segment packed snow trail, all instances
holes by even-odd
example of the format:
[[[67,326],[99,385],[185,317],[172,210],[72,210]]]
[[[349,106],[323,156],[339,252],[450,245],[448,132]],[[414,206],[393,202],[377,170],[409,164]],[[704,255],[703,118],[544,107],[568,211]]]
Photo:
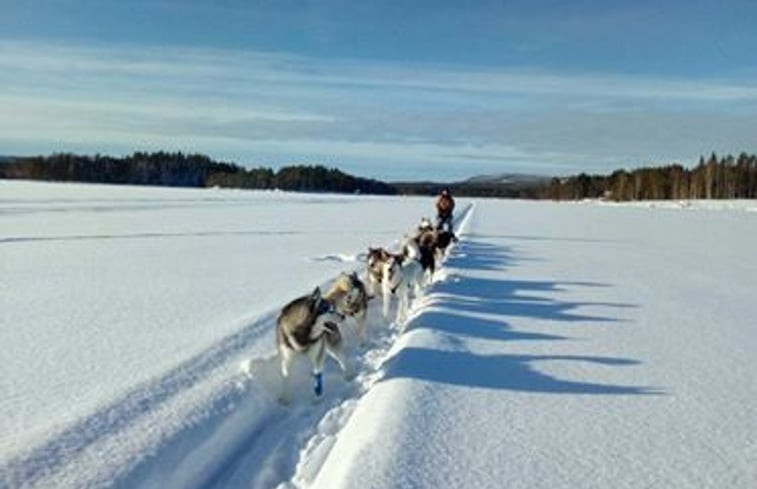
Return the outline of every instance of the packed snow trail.
[[[616,208],[609,213],[601,207],[486,201],[478,203],[462,241],[447,262],[446,280],[434,286],[383,366],[384,377],[361,398],[310,487],[322,489],[349,488],[606,488],[610,487],[721,488],[757,488],[757,380],[754,375],[757,340],[749,312],[756,270],[748,237],[753,235],[754,218]],[[727,255],[716,254],[727,229],[731,238]]]
[[[181,435],[185,440],[175,442],[119,483],[119,487],[245,488],[302,487],[311,484],[343,426],[360,400],[383,375],[381,367],[400,335],[402,326],[388,322],[381,316],[381,299],[377,298],[369,304],[368,324],[369,342],[365,347],[359,347],[348,319],[343,330],[346,336],[347,350],[358,374],[355,379],[345,383],[335,362],[327,361],[325,372],[326,395],[317,403],[313,403],[308,363],[301,357],[292,389],[296,396],[293,406],[281,406],[276,402],[281,380],[279,361],[275,354],[264,357],[256,357],[244,362],[242,368],[249,375],[237,379],[240,395],[230,410],[221,414],[217,422],[204,422],[199,436],[190,430]],[[472,205],[461,205],[455,221],[459,224],[468,214]]]

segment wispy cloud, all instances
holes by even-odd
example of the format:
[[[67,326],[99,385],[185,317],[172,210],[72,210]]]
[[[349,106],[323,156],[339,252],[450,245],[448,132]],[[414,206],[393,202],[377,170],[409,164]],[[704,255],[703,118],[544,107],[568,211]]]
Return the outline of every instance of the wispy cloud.
[[[709,81],[629,75],[553,72],[541,70],[498,70],[438,65],[413,66],[395,62],[369,62],[358,60],[329,60],[278,53],[193,48],[101,47],[62,46],[27,42],[0,41],[0,68],[28,73],[66,74],[75,78],[124,76],[130,83],[141,77],[145,83],[157,81],[164,82],[185,80],[183,84],[192,86],[190,82],[218,80],[240,85],[253,82],[303,86],[312,85],[317,89],[334,88],[413,90],[439,90],[464,93],[505,94],[565,95],[638,99],[686,99],[697,101],[757,100],[757,84],[714,79]]]
[[[97,149],[104,152],[159,147],[207,152],[214,156],[243,162],[318,159],[377,176],[411,176],[414,168],[434,168],[442,175],[463,176],[481,169],[563,173],[653,158],[687,159],[711,150],[741,150],[757,146],[757,138],[744,128],[756,124],[757,85],[731,80],[697,80],[644,77],[613,74],[478,69],[450,66],[337,60],[250,51],[112,46],[90,47],[0,40],[0,146],[0,153],[8,149],[32,152]]]

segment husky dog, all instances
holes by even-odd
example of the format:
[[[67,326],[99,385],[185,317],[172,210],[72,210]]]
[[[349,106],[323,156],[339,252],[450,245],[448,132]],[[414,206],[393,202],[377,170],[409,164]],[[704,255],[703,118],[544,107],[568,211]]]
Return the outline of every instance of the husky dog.
[[[393,255],[389,252],[382,248],[375,248],[369,247],[366,261],[367,263],[367,269],[366,271],[368,287],[371,296],[376,296],[379,291],[379,287],[382,281],[383,273],[383,265]]]
[[[434,251],[437,257],[443,256],[449,246],[453,242],[457,242],[458,239],[453,232],[446,230],[441,231],[436,231],[436,238],[434,244]]]
[[[421,250],[417,240],[417,236],[411,235],[406,234],[402,246],[402,255],[405,257],[420,260],[421,254]]]
[[[283,388],[280,400],[284,403],[290,402],[289,378],[294,361],[298,353],[306,354],[311,361],[314,380],[314,392],[317,397],[321,396],[323,391],[322,374],[326,353],[332,356],[340,365],[347,379],[352,375],[342,348],[342,339],[338,325],[345,317],[334,310],[334,305],[322,297],[320,288],[316,288],[311,294],[297,298],[285,306],[277,318],[276,329],[277,350],[280,356],[283,379]]]
[[[358,330],[357,332],[361,345],[365,343],[366,337],[366,323],[368,296],[366,289],[363,283],[358,277],[357,272],[349,274],[342,272],[337,278],[332,286],[323,298],[333,304],[337,312],[343,315],[353,317],[356,322]]]
[[[409,308],[410,294],[411,289],[413,289],[415,297],[419,297],[420,295],[424,272],[421,264],[418,260],[412,259],[406,259],[401,256],[392,255],[383,265],[383,277],[382,282],[383,300],[383,316],[388,319],[391,295],[396,294],[398,298],[398,302],[395,321],[399,323],[406,319]]]
[[[426,230],[419,233],[416,239],[420,247],[425,248],[433,249],[435,245],[437,238],[437,232],[431,228],[430,230]]]
[[[435,229],[435,227],[432,223],[430,219],[426,217],[423,217],[417,229],[419,233],[421,233],[427,231],[431,231]]]
[[[415,237],[407,236],[403,244],[402,251],[403,256],[407,258],[419,261],[425,273],[427,282],[430,282],[435,270],[435,255],[433,247],[424,239],[421,247],[421,238],[434,231],[426,231]]]

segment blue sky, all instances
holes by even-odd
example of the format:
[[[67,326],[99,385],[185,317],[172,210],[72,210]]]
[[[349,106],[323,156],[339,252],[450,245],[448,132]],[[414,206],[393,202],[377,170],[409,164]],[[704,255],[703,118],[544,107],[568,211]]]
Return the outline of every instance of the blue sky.
[[[206,153],[212,157],[248,165],[322,163],[362,175],[387,179],[456,179],[483,173],[514,172],[562,175],[676,161],[693,165],[700,154],[757,151],[757,3],[749,1],[416,1],[393,2],[324,1],[54,0],[33,2],[0,0],[0,154],[34,154],[61,151],[117,154],[156,149]]]

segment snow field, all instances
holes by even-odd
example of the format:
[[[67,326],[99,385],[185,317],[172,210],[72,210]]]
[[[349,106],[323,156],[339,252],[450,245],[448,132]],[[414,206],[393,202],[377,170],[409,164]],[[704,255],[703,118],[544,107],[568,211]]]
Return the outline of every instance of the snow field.
[[[359,374],[346,383],[336,363],[327,361],[324,398],[313,404],[307,361],[301,361],[293,390],[302,397],[287,408],[273,400],[279,374],[273,346],[273,325],[280,306],[343,270],[363,267],[358,258],[367,246],[393,243],[431,209],[430,199],[416,199],[62,185],[0,181],[0,340],[6,346],[0,366],[0,487],[373,488],[395,487],[564,488],[584,487],[749,488],[757,486],[757,392],[753,306],[757,228],[750,202],[608,204],[479,200],[465,219],[463,237],[402,328],[388,327],[373,302],[369,313],[371,343],[361,350],[347,327],[348,347]]]
[[[383,379],[363,398],[336,441],[312,488],[428,488],[726,487],[751,488],[757,483],[757,428],[754,325],[749,312],[756,268],[750,250],[757,237],[754,217],[747,213],[682,212],[629,206],[563,205],[548,203],[480,201],[467,226],[467,233],[446,264],[448,278],[427,293],[425,303],[385,363]]]
[[[273,326],[280,305],[340,271],[360,266],[356,258],[371,244],[390,244],[431,209],[428,200],[210,190],[141,188],[0,181],[1,306],[3,310],[0,334],[5,349],[0,380],[0,448],[0,487],[134,487],[165,476],[152,460],[175,462],[234,419],[259,427],[274,419],[265,396],[250,399],[237,365],[245,358],[265,358],[273,349]],[[228,452],[244,439],[222,442]],[[246,428],[239,433],[253,436]]]
[[[429,209],[428,199],[382,199],[239,192],[2,182],[2,217],[7,223],[0,244],[23,259],[3,262],[18,289],[8,300],[35,301],[39,286],[49,283],[23,272],[49,273],[49,268],[63,265],[65,289],[43,288],[49,306],[36,322],[17,307],[10,312],[48,339],[28,338],[44,348],[32,362],[25,356],[24,339],[8,320],[1,331],[21,348],[11,360],[20,360],[2,380],[7,392],[21,391],[15,408],[13,396],[7,398],[6,452],[0,487],[227,487],[242,473],[245,487],[270,487],[292,477],[299,449],[305,447],[295,480],[306,480],[332,439],[337,422],[349,412],[348,406],[379,377],[378,366],[397,332],[388,331],[379,311],[371,308],[372,347],[354,358],[361,372],[355,382],[346,384],[331,365],[326,373],[327,400],[312,408],[309,403],[286,411],[272,401],[272,386],[280,377],[278,363],[272,357],[276,304],[260,315],[248,311],[258,303],[271,304],[267,293],[273,292],[279,305],[310,288],[300,281],[315,269],[321,274],[363,267],[358,257],[368,245],[393,244]],[[251,357],[260,376],[249,380],[236,366]],[[392,215],[360,223],[354,216],[374,214],[373,205]],[[310,393],[309,374],[301,368],[297,393]],[[165,289],[151,301],[141,294],[153,281]],[[97,354],[81,369],[78,356],[61,357],[61,346],[64,353]],[[57,389],[29,377],[41,373],[54,379]],[[329,207],[323,222],[313,221],[313,208]],[[340,217],[346,203],[357,203],[354,214]],[[214,262],[186,263],[208,256],[204,249],[213,250]],[[101,321],[113,308],[122,310],[122,317]],[[203,286],[186,296],[187,279]],[[251,213],[259,229],[249,230],[245,213]],[[88,295],[103,296],[104,305],[96,308]],[[56,328],[68,325],[73,334],[60,337]],[[329,414],[333,422],[317,422],[334,408],[343,415]],[[220,280],[235,279],[243,294],[229,286]],[[33,361],[43,361],[39,373],[27,368]],[[223,299],[208,309],[208,294]],[[35,438],[20,428],[25,424],[38,432]],[[265,247],[267,237],[285,246]],[[175,268],[190,269],[191,275],[176,275]],[[239,311],[228,324],[228,308]],[[294,293],[289,278],[295,272],[297,277]],[[121,304],[136,298],[144,305]],[[255,260],[262,239],[265,251]],[[89,381],[98,389],[80,389]],[[87,282],[97,277],[96,291]],[[219,325],[218,312],[223,311],[224,324]],[[130,350],[142,358],[127,358]],[[265,295],[256,304],[254,294]],[[78,259],[84,254],[92,263]]]

